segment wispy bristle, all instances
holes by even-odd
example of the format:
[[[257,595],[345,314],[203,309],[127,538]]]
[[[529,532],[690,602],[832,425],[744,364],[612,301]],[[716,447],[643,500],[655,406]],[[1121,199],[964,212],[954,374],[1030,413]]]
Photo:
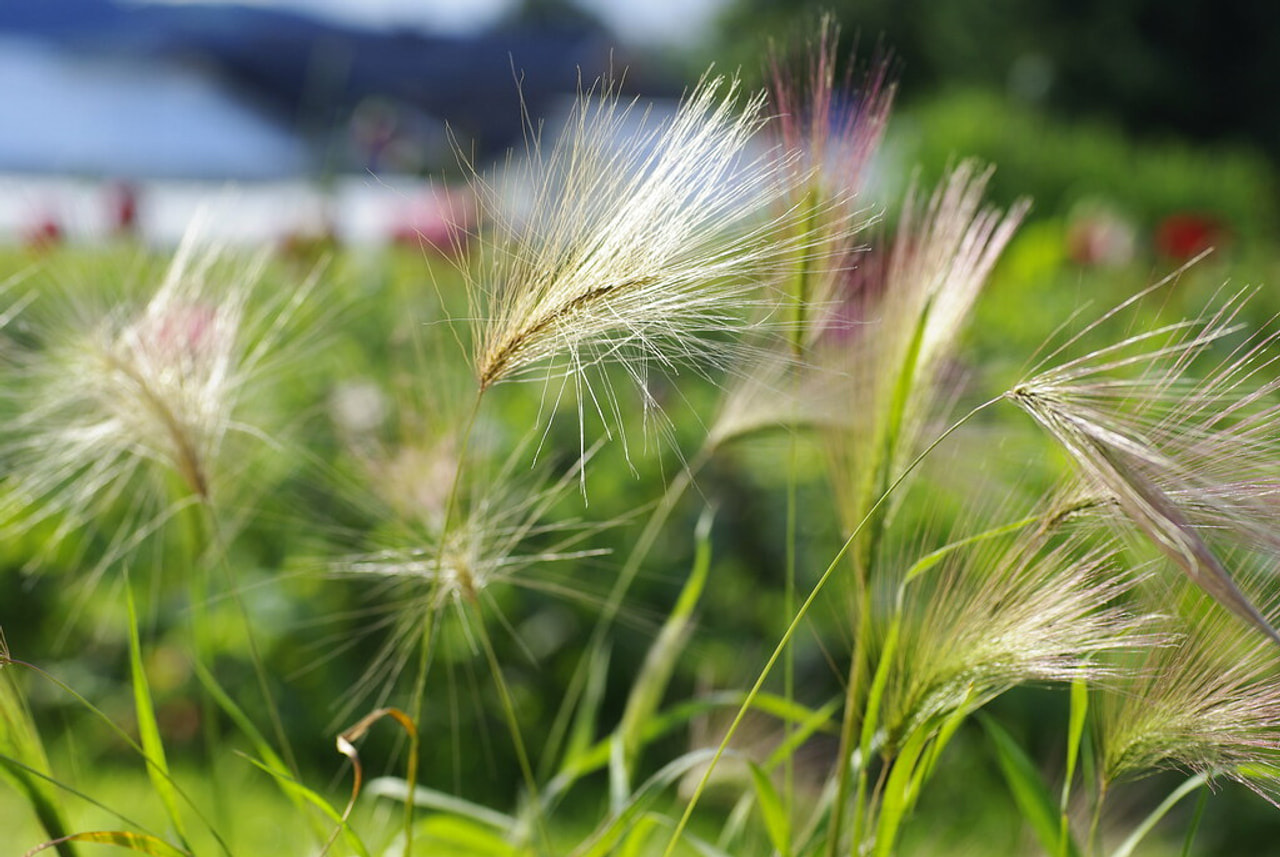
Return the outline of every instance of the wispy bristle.
[[[1163,768],[1187,768],[1208,775],[1225,776],[1241,782],[1276,804],[1280,794],[1280,663],[1274,646],[1220,609],[1214,608],[1177,622],[1173,629],[1180,635],[1175,644],[1154,649],[1143,658],[1124,662],[1124,681],[1099,692],[1099,734],[1104,778],[1107,782],[1144,775]]]
[[[1280,405],[1274,400],[1280,385],[1266,370],[1274,364],[1274,334],[1245,340],[1200,381],[1190,373],[1200,357],[1238,331],[1234,319],[1242,304],[1239,296],[1203,320],[1173,324],[1141,334],[1041,373],[1010,390],[1009,398],[1038,422],[1072,457],[1094,489],[1113,497],[1133,524],[1204,591],[1280,643],[1280,638],[1269,621],[1241,591],[1212,545],[1235,540],[1280,556],[1280,531],[1275,526],[1276,499],[1280,496]]]
[[[61,317],[55,307],[32,327],[40,342],[17,356],[17,382],[7,390],[19,415],[8,428],[7,452],[13,464],[8,487],[25,506],[15,523],[25,527],[51,518],[60,528],[51,543],[90,522],[98,514],[120,501],[130,510],[103,562],[129,550],[184,504],[212,502],[246,463],[223,454],[229,438],[266,439],[268,432],[245,408],[279,356],[275,349],[310,289],[257,303],[252,298],[262,270],[260,261],[248,266],[230,261],[216,248],[203,245],[194,226],[184,239],[161,283],[137,306],[121,304],[97,313],[83,302]]]
[[[772,206],[796,179],[773,168],[768,158],[751,156],[750,145],[762,122],[763,95],[745,96],[738,81],[709,76],[696,87],[669,121],[658,124],[620,100],[610,83],[583,94],[561,138],[546,152],[536,140],[520,178],[534,198],[522,223],[502,214],[495,192],[482,190],[494,231],[482,248],[481,267],[472,284],[483,326],[474,355],[474,370],[481,389],[539,370],[583,384],[583,370],[602,361],[619,361],[642,380],[646,361],[670,367],[689,360],[726,362],[724,333],[741,328],[761,300],[759,289],[811,249],[811,239],[787,228],[801,213]]]
[[[515,468],[525,462],[524,445],[509,457],[500,472],[470,479],[459,493],[462,513],[455,513],[442,542],[446,497],[457,467],[446,438],[442,448],[433,450],[404,447],[387,453],[385,464],[371,468],[369,475],[387,505],[386,518],[369,551],[344,557],[328,565],[332,575],[367,581],[386,618],[376,624],[376,630],[388,630],[388,638],[356,687],[358,698],[376,692],[383,703],[435,615],[452,607],[465,630],[474,618],[470,608],[479,605],[497,610],[489,588],[502,584],[555,590],[555,585],[530,574],[534,568],[551,563],[578,561],[608,553],[580,545],[601,527],[574,520],[549,520],[548,512],[571,488],[585,462],[580,462],[557,479],[520,479]],[[426,482],[428,495],[410,488]],[[393,465],[398,471],[390,483],[385,478]]]
[[[886,249],[872,249],[849,278],[844,302],[833,306],[814,354],[827,368],[828,394],[813,397],[817,407],[836,408],[848,429],[832,437],[840,477],[836,480],[849,526],[861,519],[870,503],[917,452],[920,434],[929,421],[937,420],[942,378],[989,273],[1026,212],[1025,202],[1005,213],[981,204],[990,172],[968,161],[955,169],[927,200],[913,187],[904,205],[896,235]]]
[[[1063,682],[1105,674],[1108,669],[1093,656],[1101,652],[1147,647],[1159,639],[1150,632],[1150,619],[1122,607],[1118,598],[1134,584],[1134,577],[1118,574],[1111,552],[1086,548],[1076,540],[1051,545],[1040,532],[968,549],[948,559],[943,567],[926,572],[927,578],[907,583],[902,640],[886,701],[886,725],[905,730],[963,706],[974,710],[1012,686],[1028,682]]]

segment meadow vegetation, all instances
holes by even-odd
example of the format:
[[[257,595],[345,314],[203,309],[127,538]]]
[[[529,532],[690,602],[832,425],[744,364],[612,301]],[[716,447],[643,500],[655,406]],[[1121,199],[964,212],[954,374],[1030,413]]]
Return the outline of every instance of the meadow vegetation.
[[[500,174],[474,174],[478,219],[459,216],[452,247],[301,259],[215,247],[195,225],[169,259],[124,246],[3,257],[0,532],[0,841],[6,854],[87,853],[107,844],[147,854],[628,855],[1154,854],[1214,852],[1274,823],[1280,740],[1276,495],[1280,488],[1280,403],[1273,298],[1229,278],[1264,239],[1252,219],[1224,254],[1187,260],[1146,253],[1073,255],[1067,211],[988,191],[1001,166],[939,156],[915,179],[885,179],[893,81],[881,62],[844,74],[827,28],[801,50],[776,57],[763,92],[709,71],[664,123],[605,81],[586,88],[562,133],[541,135]],[[1232,834],[1216,807],[1253,803],[1264,811]],[[1223,218],[1249,219],[1255,199],[1241,191]],[[1142,217],[1175,213],[1158,199]]]

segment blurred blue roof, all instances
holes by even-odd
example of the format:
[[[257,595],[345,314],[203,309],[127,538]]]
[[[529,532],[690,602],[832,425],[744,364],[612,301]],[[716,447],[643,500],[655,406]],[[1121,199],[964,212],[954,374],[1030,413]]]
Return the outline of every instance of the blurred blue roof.
[[[362,165],[333,162],[334,143],[358,104],[371,97],[390,99],[426,116],[448,121],[461,141],[473,142],[480,157],[506,149],[522,134],[521,100],[532,115],[540,115],[558,98],[575,91],[580,75],[592,78],[611,64],[606,34],[597,27],[574,23],[494,31],[468,36],[440,36],[344,26],[285,11],[225,4],[127,5],[109,0],[0,3],[0,124],[10,132],[0,142],[0,170],[66,171],[109,175],[250,178],[287,176]]]

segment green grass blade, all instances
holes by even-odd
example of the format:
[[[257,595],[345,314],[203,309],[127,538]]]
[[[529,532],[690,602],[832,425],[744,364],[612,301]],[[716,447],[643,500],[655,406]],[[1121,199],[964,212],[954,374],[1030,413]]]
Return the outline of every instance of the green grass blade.
[[[176,847],[152,835],[122,831],[93,831],[75,834],[42,844],[26,852],[22,857],[28,857],[46,849],[70,842],[82,842],[117,846],[153,857],[190,857],[190,852]]]
[[[626,807],[603,822],[572,852],[571,857],[606,857],[612,853],[636,819],[644,814],[648,808],[665,790],[690,772],[708,764],[718,753],[713,749],[700,749],[684,754],[667,764],[634,790]]]
[[[423,820],[416,825],[416,837],[428,846],[433,857],[517,857],[523,852],[488,827],[462,817],[446,815],[438,815]]]
[[[66,839],[68,830],[56,792],[50,787],[51,771],[39,734],[30,711],[12,675],[12,669],[3,669],[9,665],[7,650],[0,632],[0,778],[7,780],[24,796],[48,836],[54,840]],[[74,849],[63,841],[56,846],[61,857],[74,857]]]
[[[635,758],[643,744],[644,727],[658,709],[691,628],[693,612],[704,589],[711,565],[710,529],[713,515],[705,511],[697,524],[697,544],[693,567],[676,603],[649,651],[633,686],[617,731],[622,741],[623,756],[627,769],[634,766]]]
[[[351,848],[361,857],[370,857],[369,851],[344,817],[322,796],[313,790],[292,779],[291,775],[275,770],[259,760],[246,756],[249,762],[279,781],[288,780],[291,788],[296,789],[297,793],[340,828]]]
[[[1207,774],[1198,774],[1185,781],[1158,806],[1139,823],[1117,850],[1113,852],[1112,857],[1129,857],[1144,838],[1171,809],[1186,796],[1206,784],[1209,778]]]
[[[880,708],[896,654],[902,624],[900,612],[895,615],[886,636],[883,648],[865,705],[862,729],[858,746],[863,759],[870,758],[872,740],[879,727]]]
[[[1068,814],[1071,790],[1085,730],[1089,701],[1087,680],[1078,677],[1071,685],[1069,722],[1066,766],[1060,803],[1060,844],[1057,854],[1061,857],[1067,857],[1070,834]]]
[[[783,742],[770,754],[763,767],[767,770],[771,770],[779,765],[815,733],[825,726],[832,728],[832,718],[839,707],[841,701],[837,699],[831,701],[819,709],[813,711],[802,719],[784,718],[784,722],[791,723],[793,727]]]
[[[1202,790],[1185,837],[1181,857],[1191,857],[1193,844],[1206,808],[1209,794],[1208,790]]]
[[[23,765],[4,755],[0,755],[0,778],[7,779],[28,802],[46,834],[55,841],[57,850],[62,857],[74,857],[75,852],[68,843],[67,835],[67,826],[60,807],[44,786],[44,782]]]
[[[1059,808],[1032,762],[1009,733],[990,717],[980,714],[979,718],[997,752],[997,760],[1019,810],[1025,821],[1029,824],[1047,853],[1059,853],[1062,836]],[[1079,857],[1080,851],[1068,833],[1065,853],[1071,857]]]
[[[194,667],[197,677],[215,703],[249,741],[257,752],[263,765],[281,775],[276,781],[282,792],[294,805],[302,815],[313,822],[313,829],[318,841],[323,841],[327,832],[314,822],[314,817],[307,809],[308,801],[302,789],[292,777],[288,767],[248,716],[218,682],[209,670],[196,660]]]
[[[161,799],[171,824],[183,847],[189,849],[189,841],[179,805],[178,795],[168,768],[163,742],[155,715],[148,682],[143,665],[136,611],[131,591],[126,585],[126,596],[128,612],[131,673],[136,717],[142,749],[148,761],[147,772],[153,788]]]
[[[670,733],[701,714],[723,707],[737,708],[745,703],[748,694],[738,691],[729,691],[679,703],[653,715],[642,730],[642,744]],[[751,702],[751,709],[797,725],[801,739],[814,732],[836,733],[837,729],[831,725],[831,712],[840,702],[830,703],[822,709],[813,710],[777,695],[760,693]],[[612,738],[606,738],[584,751],[549,784],[543,795],[547,800],[562,793],[577,780],[608,765],[612,746]],[[771,768],[780,757],[765,766]]]
[[[909,583],[935,566],[953,552],[968,546],[1012,533],[1043,519],[1043,515],[1036,515],[979,533],[943,546],[923,556],[910,567],[903,577],[903,585]]]
[[[888,857],[894,853],[894,848],[901,825],[914,802],[917,765],[929,742],[929,731],[922,728],[914,731],[903,744],[900,752],[893,762],[885,788],[883,802],[878,820],[873,857]]]
[[[514,817],[449,794],[419,785],[413,791],[413,801],[415,805],[466,818],[499,830],[512,830],[518,823]],[[409,798],[408,784],[404,779],[397,777],[381,777],[370,781],[366,787],[365,793],[403,802]]]
[[[642,857],[647,853],[645,847],[658,825],[657,819],[652,814],[647,814],[636,821],[618,853],[618,857]]]
[[[753,763],[748,764],[758,805],[772,846],[783,857],[791,857],[791,823],[785,806],[765,771],[759,766]]]
[[[610,658],[610,651],[605,645],[593,650],[587,668],[585,684],[580,703],[574,715],[573,722],[567,741],[561,769],[570,768],[579,758],[589,750],[595,738],[596,721],[603,701]]]

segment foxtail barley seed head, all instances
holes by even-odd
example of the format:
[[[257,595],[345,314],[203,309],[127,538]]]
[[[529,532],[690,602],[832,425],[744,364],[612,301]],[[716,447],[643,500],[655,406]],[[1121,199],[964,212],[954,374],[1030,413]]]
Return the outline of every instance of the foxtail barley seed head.
[[[847,430],[832,434],[832,447],[837,467],[837,484],[847,522],[856,524],[886,485],[917,454],[922,429],[936,419],[942,378],[984,283],[1027,209],[1022,202],[1006,213],[981,205],[990,172],[969,161],[956,168],[926,201],[914,187],[908,194],[895,237],[884,251],[872,250],[850,277],[844,302],[832,307],[814,354],[824,368],[828,392],[813,398],[820,409],[838,402]]]
[[[121,305],[96,313],[83,300],[71,310],[79,319],[58,316],[56,308],[32,327],[39,343],[17,356],[17,382],[8,391],[18,416],[9,427],[7,450],[13,464],[8,487],[26,507],[18,522],[24,526],[51,517],[64,535],[119,501],[131,510],[104,562],[161,524],[165,516],[186,503],[211,503],[247,465],[239,454],[228,456],[227,444],[244,439],[267,440],[264,428],[250,413],[256,397],[279,355],[276,346],[309,291],[306,287],[277,300],[256,301],[254,291],[261,273],[260,261],[248,266],[227,260],[216,248],[203,246],[194,227],[183,240],[159,286],[139,305]]]
[[[802,306],[798,319],[808,322],[808,312],[819,311],[838,294],[843,274],[857,263],[858,250],[842,220],[857,213],[850,208],[855,205],[870,211],[861,195],[870,182],[870,165],[887,125],[895,91],[886,57],[875,57],[860,80],[855,81],[852,69],[838,78],[839,28],[830,17],[823,17],[817,37],[800,52],[807,62],[799,71],[776,51],[770,61],[769,107],[778,115],[770,126],[778,140],[780,153],[799,153],[779,167],[795,173],[789,202],[807,215],[798,226],[810,235],[832,264],[817,268],[800,259],[796,266],[794,299],[814,305],[812,310]],[[799,337],[806,344],[812,344],[819,328],[807,322]]]
[[[372,597],[382,605],[381,618],[367,629],[388,632],[387,640],[361,680],[356,694],[380,693],[382,702],[418,645],[429,618],[452,607],[465,630],[474,618],[473,606],[498,610],[489,588],[503,584],[564,594],[557,582],[530,573],[545,564],[585,560],[608,552],[580,546],[599,528],[573,519],[552,519],[548,512],[566,495],[586,461],[581,461],[557,479],[521,479],[516,468],[526,460],[522,444],[497,472],[469,479],[459,492],[458,505],[446,527],[444,506],[457,466],[448,441],[435,451],[406,448],[387,452],[386,465],[370,469],[370,475],[387,508],[371,551],[347,556],[329,565],[333,575],[370,583]],[[445,478],[427,494],[407,489],[415,480]],[[391,464],[405,469],[390,484],[383,479]]]
[[[1123,661],[1122,678],[1101,691],[1098,703],[1102,774],[1106,782],[1142,776],[1163,768],[1185,768],[1209,775],[1225,776],[1245,784],[1275,804],[1280,798],[1280,661],[1274,645],[1211,603],[1207,608],[1169,623],[1174,634],[1173,643]]]
[[[723,359],[723,333],[739,328],[759,298],[759,288],[814,247],[812,238],[789,227],[802,215],[792,207],[778,214],[773,202],[786,196],[795,173],[770,169],[770,159],[750,155],[753,137],[762,124],[763,95],[744,96],[737,80],[708,76],[693,90],[670,120],[656,125],[647,114],[636,118],[634,104],[621,103],[611,83],[586,92],[580,99],[562,136],[547,150],[535,139],[519,180],[534,193],[529,215],[522,223],[501,215],[494,193],[481,187],[494,232],[481,250],[481,266],[471,285],[483,324],[473,358],[480,389],[531,373],[538,366],[563,358],[564,364],[543,371],[581,380],[583,369],[605,360],[619,360],[640,379],[645,360],[669,367],[686,358]]]
[[[1275,556],[1280,554],[1280,532],[1274,523],[1280,488],[1280,407],[1274,398],[1280,387],[1272,372],[1275,334],[1244,339],[1199,381],[1192,375],[1196,365],[1240,330],[1234,320],[1244,300],[1239,294],[1210,316],[1145,332],[1037,374],[1008,392],[1008,397],[1045,429],[1068,452],[1094,490],[1113,498],[1128,520],[1204,591],[1280,643],[1269,621],[1242,592],[1219,557],[1222,544],[1243,544]]]
[[[1077,539],[1051,541],[1038,531],[968,547],[904,586],[902,635],[885,699],[885,723],[891,739],[961,708],[975,710],[1010,687],[1029,682],[1064,682],[1106,674],[1109,669],[1096,658],[1099,653],[1148,647],[1161,639],[1150,632],[1151,620],[1124,607],[1119,601],[1135,579],[1118,573],[1112,551],[1086,547]]]
[[[855,242],[862,230],[849,228],[862,217],[864,227],[873,219],[860,213],[860,195],[867,183],[867,169],[884,131],[892,105],[894,88],[888,80],[888,62],[876,60],[860,85],[855,85],[851,74],[837,81],[836,66],[839,32],[830,18],[824,18],[817,41],[808,47],[809,64],[801,75],[791,74],[781,56],[771,58],[770,107],[778,114],[770,126],[779,143],[776,150],[783,158],[777,168],[793,174],[784,204],[803,214],[792,226],[817,252],[796,259],[780,285],[791,290],[779,300],[793,305],[796,328],[790,332],[790,342],[751,350],[731,374],[728,390],[709,438],[713,446],[752,432],[797,424],[826,422],[829,416],[813,406],[832,397],[822,382],[823,370],[797,358],[821,337],[838,305],[834,298],[861,258]]]
[[[885,56],[874,57],[862,79],[855,82],[852,68],[844,76],[837,75],[840,28],[829,15],[821,21],[817,37],[800,52],[807,64],[797,75],[789,66],[785,55],[775,51],[770,58],[769,102],[778,117],[775,127],[785,150],[804,153],[795,166],[808,172],[808,182],[800,185],[836,198],[865,187],[868,182],[867,170],[885,131],[896,91]]]

